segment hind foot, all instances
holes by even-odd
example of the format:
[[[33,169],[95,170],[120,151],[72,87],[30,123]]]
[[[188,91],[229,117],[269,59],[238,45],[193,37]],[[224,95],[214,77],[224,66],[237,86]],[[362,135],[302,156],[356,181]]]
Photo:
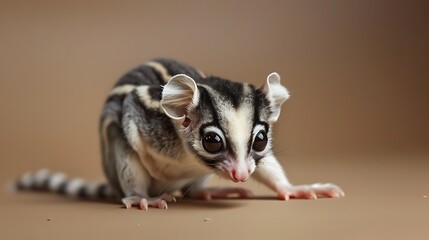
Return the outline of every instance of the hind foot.
[[[121,200],[124,205],[126,209],[130,209],[132,206],[136,206],[140,208],[142,210],[146,210],[150,207],[162,209],[168,209],[168,207],[167,203],[177,202],[176,201],[175,197],[170,194],[164,194],[160,196],[153,198],[146,198],[137,196],[133,196],[125,197]]]

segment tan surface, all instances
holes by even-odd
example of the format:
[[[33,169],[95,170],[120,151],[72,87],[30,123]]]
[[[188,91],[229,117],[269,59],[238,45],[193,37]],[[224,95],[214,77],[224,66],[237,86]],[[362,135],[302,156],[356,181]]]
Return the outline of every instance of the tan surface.
[[[209,203],[180,201],[167,210],[127,211],[114,204],[83,202],[47,194],[0,194],[0,233],[2,239],[70,239],[78,237],[116,239],[165,239],[169,238],[206,239],[232,238],[253,239],[310,239],[427,239],[429,235],[429,112],[428,23],[427,4],[408,2],[404,5],[391,1],[257,1],[235,1],[231,3],[201,3],[197,1],[161,3],[157,1],[112,2],[108,1],[36,1],[32,2],[4,1],[0,8],[0,184],[26,171],[46,167],[91,179],[102,179],[98,148],[97,124],[98,114],[107,92],[120,75],[137,64],[153,57],[166,56],[183,60],[208,72],[229,78],[261,85],[269,72],[278,71],[292,94],[291,100],[286,103],[275,131],[275,144],[279,159],[284,162],[292,181],[298,183],[329,181],[339,184],[346,192],[347,198],[333,200],[280,202],[266,199],[217,201]],[[274,196],[261,186],[251,182],[250,186],[260,196]]]
[[[183,200],[171,205],[168,210],[149,209],[146,213],[137,209],[125,210],[118,205],[80,201],[47,194],[28,193],[2,198],[0,225],[4,239],[74,239],[81,237],[88,239],[169,239],[320,239],[427,239],[429,218],[428,163],[423,161],[429,156],[415,157],[405,156],[397,158],[391,157],[374,157],[363,159],[317,159],[333,165],[327,166],[321,163],[297,166],[292,165],[296,182],[307,182],[322,179],[336,181],[347,191],[347,197],[342,199],[300,200],[292,200],[286,203],[272,199],[240,200],[228,200],[205,202],[200,201],[192,202]],[[250,185],[261,196],[269,196],[264,188],[256,184]],[[405,166],[400,163],[405,157],[411,165]],[[358,164],[358,160],[370,160],[372,163]],[[310,159],[300,159],[309,163]]]

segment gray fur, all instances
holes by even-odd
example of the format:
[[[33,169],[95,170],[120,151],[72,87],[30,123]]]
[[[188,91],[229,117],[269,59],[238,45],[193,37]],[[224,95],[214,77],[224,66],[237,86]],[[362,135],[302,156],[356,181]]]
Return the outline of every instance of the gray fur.
[[[138,98],[135,91],[133,91],[125,98],[123,106],[123,112],[122,127],[125,128],[128,126],[130,121],[134,121],[136,124],[144,142],[164,155],[175,158],[180,154],[183,147],[179,139],[178,135],[174,126],[170,119],[158,109],[156,110],[150,109],[144,106]],[[152,88],[161,88],[156,86]]]
[[[268,128],[269,103],[261,89],[257,89],[251,85],[234,82],[216,77],[203,77],[198,71],[184,64],[172,60],[160,59],[152,61],[163,66],[169,75],[186,74],[193,78],[200,93],[198,106],[188,106],[187,117],[192,119],[190,127],[191,131],[182,131],[159,109],[154,109],[146,105],[139,97],[136,90],[129,92],[121,104],[122,112],[117,111],[118,105],[111,102],[119,103],[120,98],[110,97],[106,103],[104,112],[114,112],[121,123],[122,132],[118,129],[110,126],[106,128],[109,132],[107,141],[101,141],[102,143],[109,142],[108,150],[115,151],[113,141],[129,141],[120,145],[128,147],[128,151],[134,151],[139,152],[140,145],[154,149],[157,153],[174,161],[182,162],[188,151],[192,152],[202,165],[206,164],[211,168],[220,168],[214,162],[223,162],[227,155],[210,156],[206,154],[200,155],[202,134],[201,129],[205,126],[217,126],[223,133],[229,154],[236,157],[244,153],[238,153],[242,147],[233,142],[230,134],[228,117],[225,109],[237,110],[242,106],[248,108],[252,123],[244,134],[248,140],[244,143],[248,152],[244,155],[254,156],[251,152],[252,130],[256,123],[265,123]],[[115,87],[132,84],[139,86],[148,86],[148,99],[152,102],[161,101],[161,86],[153,83],[162,83],[161,74],[154,74],[154,69],[144,65],[126,74]],[[118,176],[115,162],[121,160],[115,158],[115,153],[104,156],[103,162],[106,175],[110,182],[117,192],[123,193],[124,189],[118,188]],[[156,177],[152,176],[152,181],[159,181],[160,176]],[[117,139],[118,134],[124,134],[125,138],[121,136]],[[145,155],[140,155],[144,158],[151,156]],[[263,99],[254,99],[258,96]],[[148,172],[158,171],[153,169]],[[255,106],[255,100],[259,105]],[[111,124],[117,126],[117,122]],[[157,77],[153,79],[147,77]],[[102,149],[107,148],[102,145]]]

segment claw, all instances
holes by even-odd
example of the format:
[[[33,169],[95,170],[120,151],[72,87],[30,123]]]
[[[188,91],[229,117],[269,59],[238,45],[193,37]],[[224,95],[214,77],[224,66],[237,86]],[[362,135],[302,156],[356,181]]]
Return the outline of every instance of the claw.
[[[168,205],[167,202],[176,202],[176,198],[169,194],[163,194],[162,196],[155,198],[147,198],[136,196],[131,196],[122,198],[122,202],[127,210],[128,209],[132,208],[132,206],[137,206],[142,210],[148,210],[149,207],[157,208],[162,209],[168,209]]]
[[[317,195],[314,191],[310,191],[307,197],[309,198],[307,199],[317,200]]]
[[[329,183],[325,184],[315,183],[317,184],[308,185],[288,186],[280,189],[279,194],[279,198],[283,200],[288,200],[289,198],[306,199],[310,199],[317,200],[318,196],[331,198],[336,197],[344,197],[344,192],[338,186]]]
[[[311,187],[315,191],[317,195],[324,197],[344,197],[345,195],[343,190],[339,187],[333,184],[328,183],[324,184],[319,184],[312,184]]]
[[[136,196],[131,196],[129,197],[125,197],[121,199],[121,200],[124,205],[126,209],[130,209],[133,205],[135,205],[140,202],[140,198]]]
[[[279,193],[279,198],[280,200],[289,201],[290,197],[288,193],[284,192],[286,193]]]
[[[140,205],[140,209],[143,210],[147,211],[148,209],[148,203],[147,199],[143,198],[142,200],[141,198]]]
[[[170,194],[165,193],[159,197],[161,199],[165,201],[170,203],[175,202],[176,202],[176,198]]]
[[[157,207],[161,209],[168,209],[168,206],[165,200],[159,200],[161,201],[157,201]]]

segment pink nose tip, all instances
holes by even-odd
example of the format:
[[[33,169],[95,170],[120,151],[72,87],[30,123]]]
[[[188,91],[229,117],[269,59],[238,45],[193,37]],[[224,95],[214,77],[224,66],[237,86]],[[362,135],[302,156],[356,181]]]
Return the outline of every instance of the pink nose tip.
[[[231,177],[234,182],[240,182],[238,181],[244,182],[248,179],[249,175],[247,172],[247,174],[245,173],[240,173],[242,174],[237,173],[237,172],[234,168],[231,172]]]

